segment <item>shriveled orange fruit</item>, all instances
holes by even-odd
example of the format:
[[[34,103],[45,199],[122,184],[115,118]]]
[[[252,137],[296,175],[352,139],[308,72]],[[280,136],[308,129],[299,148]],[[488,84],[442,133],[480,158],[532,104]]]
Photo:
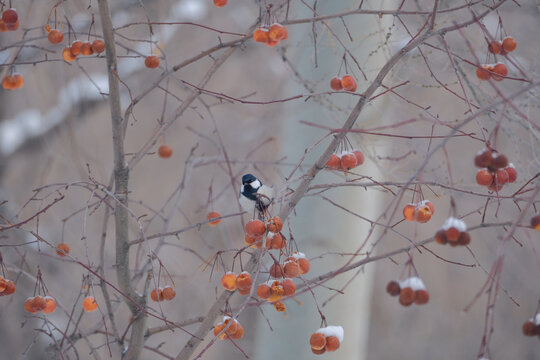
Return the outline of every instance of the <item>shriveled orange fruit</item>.
[[[283,222],[281,218],[277,216],[274,216],[274,217],[268,220],[267,223],[266,227],[269,232],[278,233],[283,229]]]
[[[357,160],[357,166],[359,166],[363,164],[365,159],[363,154],[362,152],[358,150],[354,150],[353,153],[355,156]]]
[[[485,65],[482,65],[476,69],[476,76],[481,80],[488,80],[491,78],[491,74],[487,65],[483,64]]]
[[[48,39],[51,44],[58,44],[62,42],[64,37],[63,34],[63,33],[56,29],[54,29],[50,31],[48,35]]]
[[[253,236],[255,237],[264,235],[265,231],[266,231],[266,227],[263,221],[256,219],[257,220],[252,220],[247,223],[245,227],[245,230],[248,235]]]
[[[328,336],[326,339],[326,348],[325,346],[326,351],[331,352],[335,351],[340,347],[340,343],[339,339],[335,336]]]
[[[282,25],[278,23],[274,23],[276,24],[271,25],[268,31],[268,36],[270,40],[275,41],[280,41],[285,39],[286,33],[286,28]]]
[[[404,218],[408,221],[413,221],[415,220],[415,216],[416,204],[412,204],[410,203],[405,206],[403,210],[403,214]]]
[[[94,297],[90,296],[87,297],[82,300],[82,304],[84,311],[88,312],[92,312],[96,310],[98,306],[97,302],[96,302]]]
[[[159,288],[154,288],[151,292],[150,296],[153,301],[156,302],[162,301],[164,300],[163,289]]]
[[[415,300],[415,292],[409,287],[404,287],[406,288],[401,289],[399,297],[399,303],[404,306],[410,306]]]
[[[292,278],[297,277],[300,273],[300,268],[296,261],[286,261],[283,266],[283,270],[284,276],[288,278]]]
[[[277,312],[284,312],[286,311],[286,307],[285,306],[282,302],[278,301],[274,303],[274,307]]]
[[[213,211],[212,211],[207,214],[207,219],[212,221],[208,222],[210,226],[214,226],[218,225],[221,221],[221,219],[217,219],[221,216],[220,213]]]
[[[252,283],[252,279],[250,274],[245,271],[241,273],[236,277],[236,284],[239,289],[250,289]]]
[[[269,273],[270,271],[270,276],[274,278],[282,278],[283,276],[283,270],[282,266],[278,263],[274,263],[270,268]]]
[[[223,7],[227,5],[228,0],[214,0],[213,2],[216,7]]]
[[[476,180],[477,184],[484,186],[488,186],[492,183],[494,179],[493,174],[486,169],[482,169],[477,172],[476,176]]]
[[[301,274],[305,274],[309,272],[310,268],[310,263],[308,259],[304,258],[300,258],[296,260],[299,265]]]
[[[81,54],[81,49],[83,44],[82,41],[76,40],[71,44],[71,51],[72,55],[76,57],[77,56],[80,54]]]
[[[2,20],[7,24],[14,24],[18,22],[18,15],[16,10],[12,8],[5,10],[2,15]]]
[[[43,308],[43,313],[45,314],[49,314],[55,311],[57,307],[57,303],[55,299],[49,296],[47,296],[45,297],[46,305],[44,309]]]
[[[152,69],[155,68],[157,68],[160,64],[160,60],[157,56],[153,55],[152,55],[145,57],[145,66]]]
[[[415,291],[415,302],[418,306],[419,305],[425,304],[429,302],[429,293],[427,290],[423,289],[420,289]]]
[[[81,47],[81,54],[85,56],[88,56],[93,54],[94,52],[92,49],[92,44],[89,42],[83,42],[83,43]]]
[[[257,292],[256,290],[257,295],[260,299],[265,300],[269,298],[272,294],[271,288],[268,284],[264,283],[261,283],[257,288]]]
[[[321,350],[325,348],[326,344],[326,338],[324,334],[320,333],[315,333],[311,335],[310,340],[310,345],[313,350]]]
[[[334,91],[339,91],[343,89],[342,82],[341,83],[341,78],[337,77],[333,77],[330,82],[331,89],[336,90]]]
[[[5,289],[1,294],[0,292],[0,296],[10,295],[14,293],[16,289],[15,283],[13,281],[9,280],[8,281],[7,285]]]
[[[268,30],[263,28],[258,28],[260,29],[255,30],[253,34],[253,38],[255,42],[263,43],[267,43],[268,39],[269,41]]]
[[[232,339],[240,339],[243,337],[244,333],[244,329],[242,325],[238,322],[237,323],[236,329],[235,333],[227,335]]]
[[[494,66],[493,70],[494,74],[492,76],[493,80],[497,81],[501,81],[504,80],[504,77],[508,76],[508,69],[506,65],[502,63],[498,63]]]
[[[68,244],[64,243],[61,243],[57,246],[56,251],[57,255],[63,257],[70,253],[70,248]]]
[[[284,292],[283,294],[284,296],[288,296],[293,295],[296,291],[296,286],[293,280],[287,278],[282,281],[281,285],[283,288]]]
[[[341,159],[340,166],[341,164],[341,169],[348,170],[349,170],[357,166],[358,162],[356,156],[352,153],[349,152],[342,154]]]
[[[158,149],[158,156],[162,158],[169,158],[172,156],[173,152],[172,148],[170,146],[166,145],[161,145]]]
[[[173,299],[176,295],[176,292],[172,286],[168,285],[169,286],[165,286],[162,291],[163,297],[164,299],[169,301]]]
[[[233,291],[236,290],[237,286],[236,281],[237,278],[235,274],[231,272],[228,272],[222,276],[221,283],[223,288],[229,291]]]
[[[76,55],[73,55],[70,47],[65,47],[67,48],[64,48],[62,53],[63,59],[67,62],[71,62],[75,60],[76,59]]]
[[[40,311],[36,309],[33,304],[34,297],[30,297],[26,299],[24,303],[24,307],[27,312],[34,314]]]
[[[105,49],[105,44],[103,40],[97,39],[93,41],[91,46],[94,53],[98,53],[98,54],[104,51]]]
[[[429,221],[432,217],[432,213],[430,207],[426,205],[424,205],[416,208],[415,214],[415,218],[417,222],[421,223],[425,223]]]
[[[500,54],[502,50],[502,45],[499,41],[493,40],[495,41],[491,41],[488,46],[488,51],[491,53],[496,54]]]
[[[504,50],[505,51],[509,53],[515,50],[517,46],[517,42],[516,41],[513,37],[509,36],[505,38],[504,38],[502,42],[502,47]]]
[[[341,81],[343,89],[349,91],[355,91],[357,86],[355,79],[350,75],[346,75],[342,77]]]
[[[338,155],[334,154],[333,153],[327,162],[326,165],[329,169],[332,169],[339,170],[341,166],[341,159]]]
[[[269,233],[269,234],[266,240],[266,248],[269,249],[281,249],[285,247],[286,247],[286,241],[283,236],[279,233]]]

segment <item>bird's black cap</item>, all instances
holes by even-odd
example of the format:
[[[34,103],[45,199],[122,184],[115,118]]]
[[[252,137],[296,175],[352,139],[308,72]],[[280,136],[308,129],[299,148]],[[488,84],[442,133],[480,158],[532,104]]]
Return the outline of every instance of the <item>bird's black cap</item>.
[[[242,176],[242,183],[244,184],[248,184],[252,182],[257,180],[257,179],[254,175],[250,174],[246,174]]]

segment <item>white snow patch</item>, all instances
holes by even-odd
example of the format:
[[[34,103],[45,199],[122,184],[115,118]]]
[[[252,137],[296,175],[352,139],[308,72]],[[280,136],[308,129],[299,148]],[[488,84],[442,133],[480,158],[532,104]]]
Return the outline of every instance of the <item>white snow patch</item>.
[[[341,326],[326,326],[328,327],[318,329],[315,333],[320,333],[324,335],[326,337],[333,336],[337,337],[340,343],[343,341],[344,333],[343,327]]]
[[[453,217],[449,217],[444,223],[441,229],[446,231],[447,230],[453,227],[454,228],[461,232],[465,232],[467,228],[465,222],[459,219]]]
[[[400,288],[404,288],[409,287],[414,291],[421,290],[426,290],[426,288],[423,282],[420,278],[415,276],[416,277],[411,277],[406,279],[403,281],[399,282],[400,286]]]

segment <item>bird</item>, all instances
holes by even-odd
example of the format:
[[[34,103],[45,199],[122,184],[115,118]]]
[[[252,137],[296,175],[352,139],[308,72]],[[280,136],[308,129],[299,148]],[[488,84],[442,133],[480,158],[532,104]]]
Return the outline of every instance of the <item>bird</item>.
[[[258,178],[251,174],[246,174],[242,176],[242,185],[241,187],[239,201],[243,209],[250,214],[254,214],[256,209],[259,213],[263,213],[267,209],[274,199],[274,189],[271,187],[263,184]]]

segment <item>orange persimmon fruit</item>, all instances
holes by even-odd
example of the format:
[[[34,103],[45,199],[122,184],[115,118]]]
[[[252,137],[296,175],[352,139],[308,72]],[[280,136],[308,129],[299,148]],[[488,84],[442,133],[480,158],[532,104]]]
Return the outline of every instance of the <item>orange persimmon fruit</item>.
[[[229,291],[233,291],[236,290],[237,286],[236,281],[237,278],[235,274],[231,272],[228,272],[222,276],[221,283],[223,288]]]
[[[68,244],[64,243],[61,243],[57,246],[56,251],[57,255],[63,257],[70,253],[70,248]]]
[[[210,226],[214,226],[218,225],[221,221],[221,219],[217,219],[221,216],[220,213],[213,211],[212,211],[207,214],[207,219],[210,220],[209,223]]]
[[[52,44],[58,44],[62,42],[64,37],[63,33],[56,29],[54,29],[50,31],[48,35],[48,41]]]
[[[161,145],[158,149],[158,156],[165,159],[172,157],[173,151],[171,147],[167,145]]]
[[[145,57],[145,66],[152,69],[157,68],[160,64],[160,60],[157,56],[153,55],[152,55]]]

